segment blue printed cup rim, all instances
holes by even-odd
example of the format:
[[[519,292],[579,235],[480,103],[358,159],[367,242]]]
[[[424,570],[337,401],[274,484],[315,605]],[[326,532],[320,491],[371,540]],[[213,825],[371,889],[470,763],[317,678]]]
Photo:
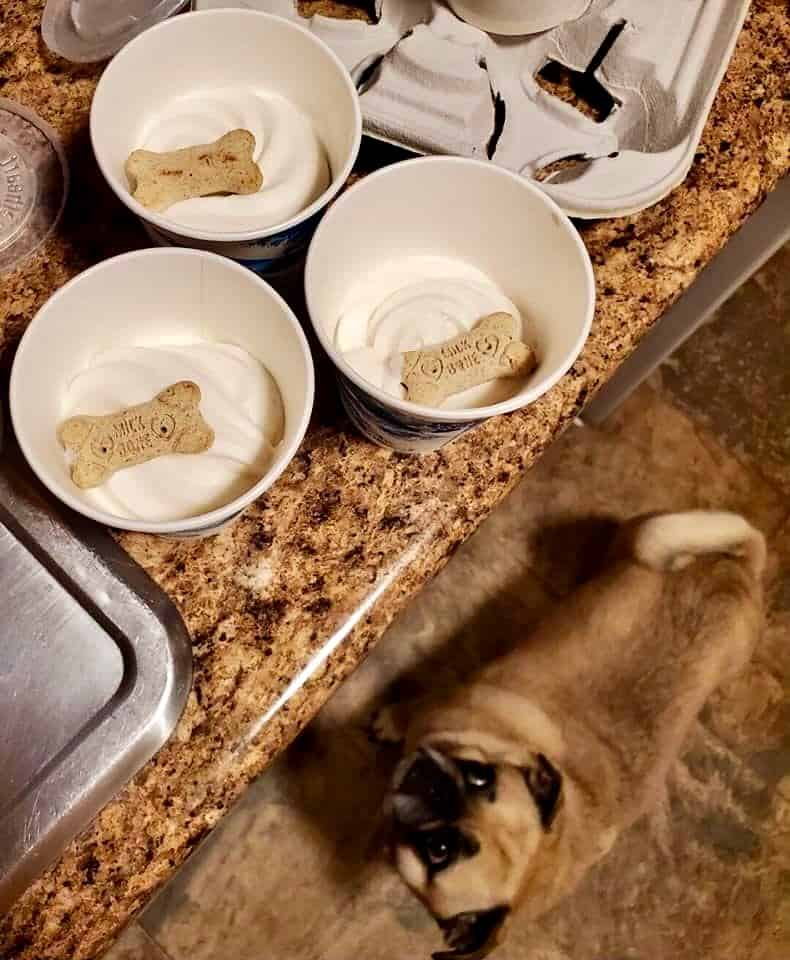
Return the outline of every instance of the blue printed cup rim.
[[[580,354],[591,330],[596,300],[595,279],[589,254],[579,234],[568,217],[551,197],[528,180],[516,173],[488,162],[464,157],[432,156],[409,159],[380,169],[362,178],[339,197],[323,217],[314,234],[307,254],[304,278],[307,309],[312,326],[321,345],[337,369],[360,390],[377,400],[381,405],[405,414],[446,423],[469,423],[512,412],[533,402],[554,387],[571,368]],[[335,348],[318,318],[312,301],[310,278],[323,233],[331,226],[333,219],[343,214],[344,207],[357,191],[364,190],[377,181],[397,174],[403,167],[440,163],[482,168],[493,175],[511,179],[546,204],[566,227],[579,252],[589,296],[585,316],[578,336],[565,362],[552,375],[535,387],[504,401],[486,406],[451,410],[417,404],[397,397],[379,388],[360,375]]]
[[[351,95],[354,117],[354,128],[351,148],[344,164],[335,174],[328,188],[307,207],[291,218],[276,224],[235,231],[189,229],[145,207],[133,198],[128,188],[115,177],[96,145],[95,110],[90,111],[90,136],[95,158],[105,180],[122,203],[140,218],[176,236],[187,239],[230,243],[265,239],[300,225],[325,208],[341,189],[351,173],[360,149],[362,133],[362,117],[358,94],[350,73],[335,52],[316,35],[281,17],[261,11],[236,8],[218,8],[189,12],[186,16],[203,18],[227,15],[266,19],[277,22],[278,27],[299,32],[300,37],[306,37],[335,64]],[[100,78],[93,97],[92,106],[100,98],[103,84],[115,65],[134,52],[138,44],[146,43],[156,31],[178,29],[182,17],[175,17],[157,24],[135,37],[116,54]]]
[[[268,276],[293,270],[303,263],[310,237],[320,217],[320,212],[287,233],[254,241],[223,244],[213,243],[208,247],[199,247],[222,255],[250,269],[254,272]],[[165,231],[142,219],[143,227],[151,240],[158,246],[196,247],[200,242]],[[282,253],[272,256],[250,256],[248,252],[252,248],[263,252],[270,248],[282,249]]]

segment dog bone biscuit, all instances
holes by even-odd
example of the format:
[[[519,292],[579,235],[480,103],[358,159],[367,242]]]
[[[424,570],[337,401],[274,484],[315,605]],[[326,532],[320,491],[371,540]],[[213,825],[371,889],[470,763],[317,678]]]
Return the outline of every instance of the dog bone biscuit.
[[[193,381],[180,381],[162,390],[150,401],[109,414],[98,416],[77,415],[65,421],[58,430],[58,437],[63,447],[74,457],[71,472],[72,481],[82,489],[98,486],[118,470],[137,465],[169,453],[201,453],[210,448],[214,441],[214,431],[205,421],[199,409],[201,390]]]
[[[516,338],[516,320],[511,314],[500,312],[482,318],[473,329],[433,348],[403,353],[402,380],[409,401],[430,406],[437,406],[450,396],[499,377],[515,377],[530,374],[537,364],[537,357],[532,347]]]
[[[125,168],[133,197],[149,210],[162,211],[178,201],[215,194],[252,194],[259,190],[263,181],[261,170],[253,158],[256,137],[246,129],[235,129],[211,143],[192,146],[169,152],[160,153],[146,150],[135,150],[128,157]]]

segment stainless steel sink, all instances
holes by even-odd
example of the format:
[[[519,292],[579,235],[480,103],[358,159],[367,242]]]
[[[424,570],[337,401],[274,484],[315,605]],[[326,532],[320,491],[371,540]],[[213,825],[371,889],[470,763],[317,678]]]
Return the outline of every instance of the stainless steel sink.
[[[173,604],[106,531],[66,510],[45,494],[12,444],[0,454],[0,914],[166,741],[183,709],[191,682],[191,654],[188,634]]]

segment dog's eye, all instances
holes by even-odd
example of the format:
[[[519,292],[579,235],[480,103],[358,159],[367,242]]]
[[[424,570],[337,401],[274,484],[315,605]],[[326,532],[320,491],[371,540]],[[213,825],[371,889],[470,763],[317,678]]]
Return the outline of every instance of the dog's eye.
[[[466,786],[473,791],[488,791],[495,785],[496,777],[495,767],[492,765],[470,760],[461,760],[457,762],[463,775]]]
[[[431,865],[435,867],[445,865],[450,859],[454,857],[457,846],[457,835],[455,831],[451,830],[434,831],[427,839],[426,844],[426,852]]]
[[[440,870],[447,866],[456,858],[459,847],[459,832],[452,828],[442,828],[437,830],[425,832],[419,839],[419,846],[424,860],[433,872]]]
[[[448,826],[415,834],[412,839],[413,847],[427,869],[429,882],[436,875],[457,861],[460,857],[467,858],[472,857],[480,851],[480,845],[475,838],[462,832],[456,828]]]

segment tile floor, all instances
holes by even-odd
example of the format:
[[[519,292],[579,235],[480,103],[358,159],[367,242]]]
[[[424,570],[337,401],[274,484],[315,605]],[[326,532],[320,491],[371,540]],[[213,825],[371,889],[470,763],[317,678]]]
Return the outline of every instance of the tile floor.
[[[110,960],[387,960],[428,957],[441,943],[438,930],[377,852],[377,810],[393,761],[390,750],[370,744],[365,725],[373,703],[424,687],[443,675],[456,676],[514,641],[577,581],[602,529],[601,517],[620,518],[649,509],[713,506],[742,510],[767,533],[771,546],[768,624],[763,641],[746,671],[712,697],[671,776],[664,805],[625,836],[576,893],[538,923],[514,923],[511,938],[496,955],[499,960],[782,960],[790,956],[790,499],[790,252],[788,247],[756,275],[600,430],[576,429],[564,437],[391,628],[373,653],[287,753],[253,786],[213,835],[107,955]]]

